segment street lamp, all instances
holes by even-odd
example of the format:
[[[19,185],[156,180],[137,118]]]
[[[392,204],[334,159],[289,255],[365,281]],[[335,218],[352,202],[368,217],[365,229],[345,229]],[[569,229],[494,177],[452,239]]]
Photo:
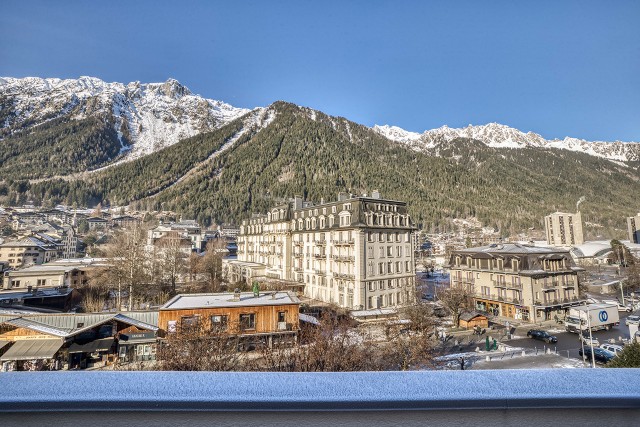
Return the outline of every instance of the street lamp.
[[[590,320],[590,308],[588,308],[587,311],[587,317],[589,332],[590,342],[591,354],[592,368],[595,368],[595,358],[593,345],[592,332]],[[583,353],[584,355],[584,350]]]

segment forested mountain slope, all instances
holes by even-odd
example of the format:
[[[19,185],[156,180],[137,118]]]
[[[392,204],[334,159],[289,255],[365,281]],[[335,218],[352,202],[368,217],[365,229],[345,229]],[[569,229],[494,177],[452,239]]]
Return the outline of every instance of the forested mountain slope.
[[[384,197],[407,201],[415,222],[430,227],[446,224],[453,218],[476,217],[485,224],[499,227],[505,234],[542,225],[543,216],[556,210],[573,211],[581,195],[587,198],[580,208],[586,221],[599,224],[608,229],[624,228],[624,217],[637,212],[637,196],[640,192],[640,175],[636,164],[611,161],[579,152],[549,148],[525,147],[516,149],[491,147],[477,140],[465,138],[439,141],[427,152],[415,150],[403,143],[393,141],[365,126],[286,102],[278,102],[265,109],[258,109],[214,131],[200,134],[138,159],[84,175],[81,179],[56,179],[31,181],[6,179],[0,186],[0,203],[17,203],[25,201],[86,205],[103,204],[129,204],[150,209],[173,209],[204,222],[239,221],[297,194],[312,200],[334,200],[339,191],[361,194],[378,188]]]

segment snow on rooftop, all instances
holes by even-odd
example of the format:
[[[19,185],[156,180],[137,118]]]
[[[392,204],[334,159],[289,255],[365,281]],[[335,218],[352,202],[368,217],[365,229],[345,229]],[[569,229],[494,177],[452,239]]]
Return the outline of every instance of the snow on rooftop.
[[[256,306],[285,305],[288,304],[299,304],[300,302],[298,298],[287,292],[275,292],[275,297],[273,292],[261,292],[257,297],[251,292],[242,292],[238,301],[234,299],[234,293],[196,294],[185,294],[177,295],[164,305],[160,310],[169,310],[195,308],[239,307]]]

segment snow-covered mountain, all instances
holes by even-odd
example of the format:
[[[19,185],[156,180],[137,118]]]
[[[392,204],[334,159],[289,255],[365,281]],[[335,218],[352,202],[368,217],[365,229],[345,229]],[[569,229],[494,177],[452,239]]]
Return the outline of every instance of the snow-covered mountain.
[[[405,144],[416,150],[425,151],[430,151],[441,143],[450,141],[456,138],[470,138],[480,141],[490,147],[505,148],[537,147],[542,149],[555,148],[579,152],[616,161],[640,161],[640,143],[634,142],[606,142],[598,141],[592,142],[575,138],[567,137],[562,140],[547,140],[538,134],[531,132],[525,133],[517,129],[496,123],[490,123],[485,125],[474,126],[470,125],[464,128],[452,128],[445,126],[422,133],[409,132],[394,126],[374,126],[373,130],[388,138]]]
[[[93,116],[112,122],[118,135],[126,159],[136,158],[173,144],[184,138],[217,128],[251,111],[234,107],[219,101],[207,99],[193,94],[176,80],[170,79],[163,83],[108,83],[94,77],[82,77],[78,79],[30,78],[0,78],[0,139],[20,130],[38,125],[61,116],[69,116],[73,121]]]

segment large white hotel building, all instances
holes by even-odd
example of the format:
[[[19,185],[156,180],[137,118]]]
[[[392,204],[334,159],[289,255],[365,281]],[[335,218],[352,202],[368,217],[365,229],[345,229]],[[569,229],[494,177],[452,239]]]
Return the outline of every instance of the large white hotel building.
[[[350,309],[361,310],[401,306],[413,301],[415,297],[415,278],[413,242],[412,235],[415,229],[408,214],[405,202],[382,199],[376,190],[370,197],[339,194],[337,201],[315,205],[296,196],[292,202],[273,207],[266,215],[255,215],[250,219],[243,221],[237,238],[238,258],[225,264],[228,278],[233,281],[249,281],[260,278],[275,279],[290,283],[304,284],[304,296]]]

